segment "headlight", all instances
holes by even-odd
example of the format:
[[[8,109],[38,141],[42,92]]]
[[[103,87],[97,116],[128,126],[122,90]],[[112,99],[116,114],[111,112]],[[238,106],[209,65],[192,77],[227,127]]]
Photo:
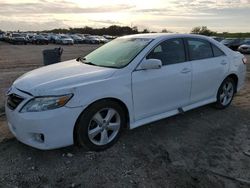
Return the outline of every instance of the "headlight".
[[[50,110],[62,107],[63,106],[72,98],[73,94],[69,94],[69,95],[58,96],[44,97],[37,97],[27,102],[21,110],[21,112],[38,112],[43,111]]]

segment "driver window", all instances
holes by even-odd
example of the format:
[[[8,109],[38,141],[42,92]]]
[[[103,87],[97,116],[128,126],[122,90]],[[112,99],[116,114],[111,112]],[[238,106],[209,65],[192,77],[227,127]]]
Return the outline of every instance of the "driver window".
[[[165,41],[160,44],[151,51],[146,58],[149,59],[158,59],[162,61],[162,65],[166,65],[178,63],[185,62],[186,59],[185,54],[185,50],[184,46],[183,41],[182,39],[172,39]]]

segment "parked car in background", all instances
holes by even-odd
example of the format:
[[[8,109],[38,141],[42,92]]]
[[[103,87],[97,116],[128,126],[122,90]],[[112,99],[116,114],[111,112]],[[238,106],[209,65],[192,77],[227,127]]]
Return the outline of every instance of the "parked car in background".
[[[90,36],[86,36],[85,42],[89,44],[100,44],[101,42],[99,38],[97,36],[89,35]]]
[[[222,39],[221,43],[233,50],[237,50],[240,45],[241,45],[244,40],[245,39],[235,38],[227,38],[223,40]]]
[[[57,34],[51,34],[50,41],[52,43],[56,43],[59,38],[59,35]]]
[[[3,41],[8,42],[10,42],[10,34],[12,33],[6,32],[3,37]]]
[[[104,35],[102,36],[110,41],[111,40],[112,40],[116,38],[115,36],[108,35]]]
[[[74,44],[74,40],[70,37],[66,35],[59,35],[56,41],[57,44],[69,45],[73,45]]]
[[[117,142],[124,128],[133,129],[142,125],[168,117],[208,104],[213,103],[216,108],[223,109],[230,105],[234,96],[244,85],[246,73],[246,58],[238,52],[233,51],[211,38],[199,35],[181,34],[159,34],[155,33],[126,36],[115,39],[83,57],[37,69],[27,73],[16,80],[8,91],[5,109],[9,128],[18,140],[28,145],[41,149],[52,149],[77,144],[96,151],[107,149]]]
[[[244,54],[249,54],[250,52],[250,38],[244,40],[242,45],[240,47],[239,45],[238,51]]]
[[[27,33],[26,38],[27,43],[32,43],[32,41],[33,37],[37,34],[35,33]]]
[[[82,44],[84,42],[83,38],[75,34],[69,36],[73,39],[75,45],[76,44]]]
[[[0,32],[0,41],[3,41],[4,39],[4,32]]]
[[[39,35],[44,37],[45,38],[49,41],[51,40],[51,34],[45,33],[40,33]]]
[[[104,44],[108,42],[109,42],[109,40],[102,36],[95,36],[101,41],[99,42]]]
[[[29,43],[29,37],[28,33],[20,33],[21,36],[25,38],[26,42]]]
[[[32,40],[32,44],[44,44],[48,45],[49,44],[49,40],[42,35],[36,35],[34,36],[33,36]]]
[[[9,42],[13,44],[27,44],[27,41],[25,36],[24,36],[20,33],[11,33],[9,36]]]

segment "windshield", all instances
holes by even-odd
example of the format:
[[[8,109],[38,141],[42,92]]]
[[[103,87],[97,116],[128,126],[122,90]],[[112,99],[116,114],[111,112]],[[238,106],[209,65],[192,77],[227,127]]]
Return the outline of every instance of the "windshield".
[[[137,55],[140,51],[146,47],[152,40],[153,39],[137,38],[118,38],[106,44],[84,57],[84,62],[86,63],[90,63],[97,66],[120,68],[124,67],[130,63]]]

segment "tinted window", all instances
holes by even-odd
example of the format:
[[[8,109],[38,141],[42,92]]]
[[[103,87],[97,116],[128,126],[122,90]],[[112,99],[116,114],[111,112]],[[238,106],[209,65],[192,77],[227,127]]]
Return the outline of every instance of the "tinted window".
[[[185,62],[185,53],[183,41],[180,39],[171,39],[163,42],[159,45],[152,51],[150,53],[147,57],[147,59],[157,59],[161,60],[163,65],[173,64],[178,63]]]
[[[188,39],[187,42],[188,42],[188,46],[191,60],[196,60],[209,58],[213,57],[213,54],[211,46],[209,42],[201,39]]]
[[[220,50],[217,46],[213,45],[212,44],[213,54],[214,52],[214,57],[224,56],[225,55],[223,51]]]

